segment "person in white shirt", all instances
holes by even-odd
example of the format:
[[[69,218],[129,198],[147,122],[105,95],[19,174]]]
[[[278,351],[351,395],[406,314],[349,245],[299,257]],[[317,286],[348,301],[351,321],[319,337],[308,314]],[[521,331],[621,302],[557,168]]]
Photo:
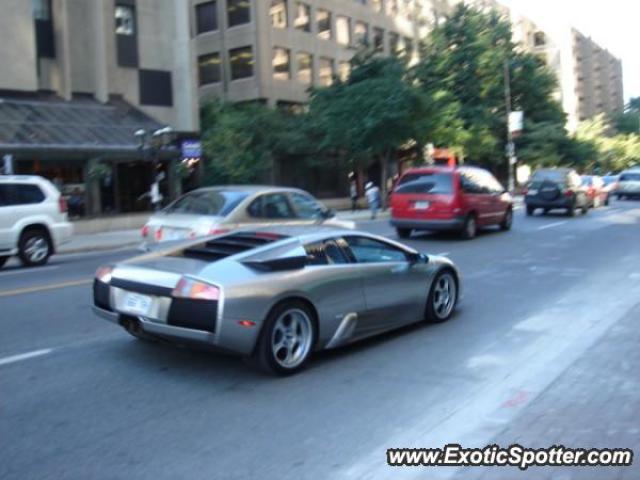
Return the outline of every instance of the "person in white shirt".
[[[365,194],[369,208],[371,212],[371,219],[375,221],[377,214],[378,210],[380,207],[380,192],[378,187],[372,182],[368,182],[365,187]]]

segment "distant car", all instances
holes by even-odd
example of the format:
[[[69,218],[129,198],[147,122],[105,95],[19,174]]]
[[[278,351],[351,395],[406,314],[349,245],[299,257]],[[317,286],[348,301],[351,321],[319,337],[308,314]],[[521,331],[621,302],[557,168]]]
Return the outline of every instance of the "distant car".
[[[38,176],[0,176],[0,268],[4,265],[11,256],[17,255],[25,266],[37,266],[45,264],[61,243],[69,240],[74,229],[67,218],[67,205],[59,191],[50,181]]]
[[[391,197],[391,222],[400,238],[408,238],[413,231],[427,230],[436,231],[448,230],[460,232],[463,238],[470,239],[476,236],[478,228],[491,225],[498,225],[503,230],[510,230],[513,219],[513,198],[489,171],[473,167],[449,167],[427,166],[410,169],[402,175]]]
[[[537,209],[542,209],[545,214],[552,210],[559,209],[565,210],[569,216],[574,216],[577,210],[581,210],[583,214],[589,213],[590,201],[587,187],[584,186],[581,178],[575,170],[567,168],[556,168],[554,169],[541,169],[536,171],[531,178],[527,187],[525,198],[526,210],[527,215],[533,215]]]
[[[187,193],[150,218],[141,231],[145,246],[167,241],[174,241],[223,233],[238,229],[276,224],[297,225],[309,225],[320,224],[334,226],[338,228],[355,228],[354,222],[338,220],[333,212],[308,193],[300,189],[263,186],[248,186],[227,186],[203,188]]]
[[[419,321],[445,322],[454,313],[461,291],[461,277],[456,267],[448,258],[425,255],[399,243],[368,233],[322,227],[277,226],[236,232],[185,243],[160,255],[150,254],[122,263],[102,267],[97,271],[93,289],[94,311],[100,316],[122,327],[134,336],[144,340],[165,339],[180,344],[193,343],[242,355],[264,370],[278,374],[291,374],[302,368],[312,352],[336,347]]]
[[[616,197],[619,199],[632,199],[640,197],[640,168],[634,168],[622,172],[619,177],[618,185],[616,191]]]
[[[609,204],[609,193],[605,188],[604,180],[600,176],[594,175],[583,175],[582,178],[583,185],[587,188],[587,193],[590,203],[590,208],[597,208],[603,205],[608,206]]]

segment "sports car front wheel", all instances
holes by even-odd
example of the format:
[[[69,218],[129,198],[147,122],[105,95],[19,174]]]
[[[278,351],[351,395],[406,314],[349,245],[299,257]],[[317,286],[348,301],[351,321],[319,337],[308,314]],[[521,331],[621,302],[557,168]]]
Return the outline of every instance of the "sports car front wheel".
[[[449,270],[445,270],[438,273],[435,278],[428,296],[426,314],[427,320],[436,323],[444,322],[451,317],[456,307],[458,296],[458,287],[456,279],[453,273]]]
[[[269,373],[284,375],[293,374],[302,368],[312,353],[315,342],[314,314],[304,302],[292,300],[283,303],[275,307],[268,316],[264,325],[256,348],[250,363]]]

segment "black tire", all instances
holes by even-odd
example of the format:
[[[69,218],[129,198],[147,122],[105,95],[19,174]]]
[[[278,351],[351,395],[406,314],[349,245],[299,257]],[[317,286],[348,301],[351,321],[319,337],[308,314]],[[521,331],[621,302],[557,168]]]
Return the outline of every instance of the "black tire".
[[[605,199],[604,205],[607,206],[611,205],[610,204],[610,195],[607,195]]]
[[[466,240],[470,240],[476,237],[477,233],[477,222],[475,214],[469,214],[465,219],[461,233],[462,238]]]
[[[52,253],[52,245],[47,231],[42,229],[32,229],[23,233],[20,238],[18,248],[19,250],[18,255],[24,266],[40,266],[46,264]]]
[[[567,216],[572,217],[576,216],[575,215],[575,205],[571,205],[571,206],[567,208]]]
[[[0,268],[2,268],[6,263],[10,257],[6,256],[2,256],[1,258],[0,256]]]
[[[412,229],[404,228],[396,228],[396,230],[398,237],[402,239],[409,239],[412,233]]]
[[[503,231],[507,231],[511,230],[513,221],[513,210],[510,208],[508,208],[502,221],[500,224],[500,229]]]
[[[458,280],[453,271],[449,269],[446,269],[439,272],[434,279],[428,295],[425,316],[427,321],[433,323],[442,323],[448,321],[455,311],[458,299]],[[439,302],[438,295],[442,295],[438,292],[438,288],[443,278],[448,278],[452,284],[454,291],[448,294],[453,294],[452,305],[446,307],[445,311],[439,312],[437,305]]]
[[[527,205],[526,208],[526,215],[529,216],[533,216],[534,212],[535,212],[535,208],[532,206]]]
[[[267,317],[260,334],[256,347],[252,356],[246,359],[250,365],[267,373],[283,376],[294,374],[304,368],[314,349],[317,336],[317,327],[315,314],[307,304],[298,300],[288,300],[275,306]],[[290,366],[286,366],[280,354],[283,348],[288,351],[283,345],[279,351],[274,351],[273,344],[278,335],[277,330],[281,322],[287,316],[287,312],[302,312],[310,322],[308,334],[308,345],[305,345],[300,357]],[[286,339],[282,336],[281,340]]]
[[[583,215],[587,215],[589,211],[589,207],[588,204],[584,204],[581,210]]]
[[[543,210],[543,215],[548,215],[549,211],[550,210],[546,208],[544,209]]]

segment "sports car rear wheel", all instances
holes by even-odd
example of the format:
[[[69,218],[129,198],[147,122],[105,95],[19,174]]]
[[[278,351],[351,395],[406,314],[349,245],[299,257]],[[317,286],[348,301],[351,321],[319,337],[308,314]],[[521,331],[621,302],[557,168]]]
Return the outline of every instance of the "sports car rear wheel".
[[[267,372],[285,375],[295,373],[303,367],[313,350],[315,342],[314,314],[306,304],[300,301],[292,300],[283,303],[274,308],[267,318],[251,362]]]
[[[437,274],[430,291],[427,301],[427,308],[426,315],[428,320],[435,323],[443,322],[449,319],[452,315],[457,304],[458,294],[457,282],[453,273],[448,269]]]

